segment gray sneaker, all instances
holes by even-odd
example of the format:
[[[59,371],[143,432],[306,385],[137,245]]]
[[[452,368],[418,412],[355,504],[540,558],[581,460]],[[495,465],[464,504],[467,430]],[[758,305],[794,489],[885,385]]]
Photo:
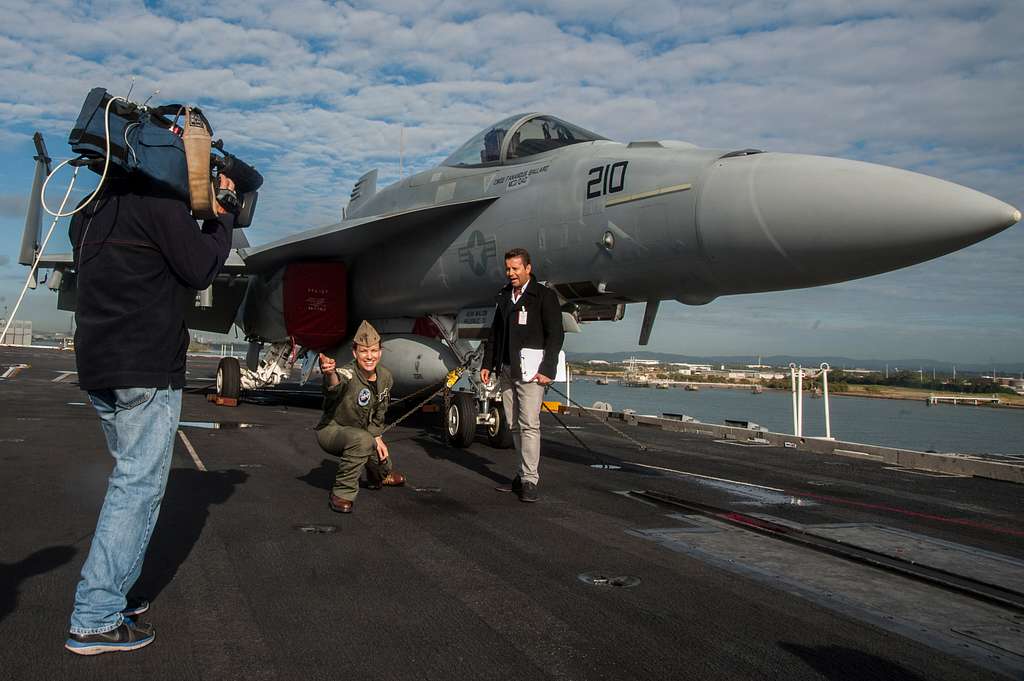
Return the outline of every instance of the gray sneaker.
[[[537,488],[536,484],[526,481],[522,482],[521,492],[520,490],[519,494],[520,501],[530,503],[538,501]]]
[[[96,634],[80,634],[70,633],[65,645],[66,650],[79,655],[95,655],[107,652],[122,652],[135,650],[144,647],[153,641],[155,637],[155,632],[151,624],[145,623],[137,623],[127,617],[120,626],[112,630]]]

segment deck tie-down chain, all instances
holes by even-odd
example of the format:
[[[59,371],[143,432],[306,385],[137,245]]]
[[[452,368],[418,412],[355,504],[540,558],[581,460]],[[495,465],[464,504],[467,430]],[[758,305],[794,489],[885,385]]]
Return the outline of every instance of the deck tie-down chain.
[[[468,358],[464,363],[450,371],[442,384],[417,404],[383,429],[382,436],[417,411],[442,392],[449,391],[456,384],[471,362]],[[595,420],[604,425],[642,451],[649,451],[653,448],[638,441],[614,426],[605,419],[601,419],[592,414],[590,410],[576,402],[556,388],[550,383],[549,388]],[[585,449],[593,454],[605,464],[608,464],[601,455],[580,439],[554,411],[544,405],[544,407],[569,434]],[[406,401],[433,387],[431,384],[398,402]]]
[[[576,402],[556,388],[550,383],[547,387],[564,398],[570,403],[595,420],[604,425],[637,447],[642,451],[648,451],[653,449],[653,448],[638,441],[614,426],[606,419],[602,419],[593,414],[590,410]],[[568,428],[560,419],[557,420],[579,441],[583,444]],[[585,445],[583,446],[592,452],[594,451]],[[547,410],[554,415],[553,410]]]
[[[469,364],[469,359],[461,365],[450,371],[441,385],[429,395],[415,406],[391,423],[386,426],[381,432],[381,436],[416,412],[442,392],[450,390],[460,378]],[[433,387],[433,384],[421,389],[412,395],[401,400],[395,404],[406,401]]]

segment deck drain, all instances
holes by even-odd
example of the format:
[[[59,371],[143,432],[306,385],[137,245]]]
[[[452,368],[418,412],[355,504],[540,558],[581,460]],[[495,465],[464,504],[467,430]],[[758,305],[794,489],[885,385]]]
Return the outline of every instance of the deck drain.
[[[307,524],[303,525],[302,524],[294,526],[298,531],[309,534],[328,534],[336,532],[338,528],[334,525],[312,524]]]
[[[596,586],[631,587],[638,585],[641,581],[638,577],[625,575],[608,575],[601,573],[584,573],[578,575],[578,579],[584,583]]]
[[[438,493],[442,491],[440,487],[413,487],[413,491],[421,493]]]
[[[608,464],[600,463],[598,464],[591,464],[591,468],[599,469],[612,470],[621,470],[621,466],[613,464]]]
[[[238,463],[237,466],[244,469],[249,468],[255,469],[256,468],[261,468],[265,466],[263,464],[255,463]]]

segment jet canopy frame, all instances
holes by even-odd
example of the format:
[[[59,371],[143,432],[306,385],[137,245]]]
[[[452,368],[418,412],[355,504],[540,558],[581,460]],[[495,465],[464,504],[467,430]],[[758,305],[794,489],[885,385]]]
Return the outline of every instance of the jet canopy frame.
[[[602,136],[551,115],[534,112],[514,115],[500,121],[474,136],[448,157],[441,165],[455,167],[478,167],[519,163],[532,156],[575,144],[608,139]]]

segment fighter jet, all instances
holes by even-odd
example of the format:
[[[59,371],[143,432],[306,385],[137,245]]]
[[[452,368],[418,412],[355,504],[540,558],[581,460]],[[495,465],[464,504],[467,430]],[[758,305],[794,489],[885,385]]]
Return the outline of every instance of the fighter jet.
[[[1022,216],[1016,208],[972,189],[905,170],[838,158],[748,150],[714,150],[679,141],[616,142],[548,114],[526,113],[508,117],[475,135],[436,167],[377,190],[377,170],[366,173],[355,184],[340,222],[255,247],[239,244],[211,289],[198,297],[189,328],[225,332],[237,323],[251,344],[246,368],[226,357],[218,370],[218,391],[226,396],[279,383],[300,356],[311,371],[316,350],[344,355],[347,340],[361,319],[371,320],[384,334],[384,364],[395,374],[397,395],[440,383],[454,367],[467,367],[464,389],[449,395],[444,412],[449,437],[456,445],[469,445],[477,425],[485,425],[492,444],[507,446],[509,439],[493,386],[482,385],[477,377],[481,352],[473,343],[485,334],[494,312],[494,293],[505,283],[503,253],[516,246],[530,250],[536,274],[561,296],[566,331],[578,331],[581,323],[622,320],[625,304],[646,305],[638,343],[647,345],[661,300],[704,306],[719,296],[817,286],[869,276],[928,260],[973,244],[1016,224]],[[62,277],[60,307],[73,307],[73,277]],[[71,267],[66,260],[51,263],[60,271]]]

